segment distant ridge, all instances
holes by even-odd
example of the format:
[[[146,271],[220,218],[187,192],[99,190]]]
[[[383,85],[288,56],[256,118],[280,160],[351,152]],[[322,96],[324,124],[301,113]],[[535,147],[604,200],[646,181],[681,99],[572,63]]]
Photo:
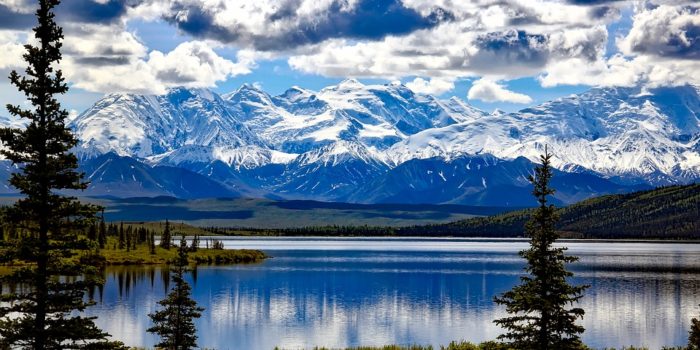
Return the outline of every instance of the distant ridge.
[[[670,239],[700,239],[700,183],[691,185],[663,187],[651,190],[618,195],[608,195],[586,200],[558,210],[560,217],[558,228],[566,237],[579,238],[612,238],[616,239],[627,238]],[[413,235],[429,232],[433,235],[496,237],[519,237],[523,235],[525,223],[533,209],[525,209],[492,216],[461,220],[453,223],[412,227],[399,230],[399,235]]]

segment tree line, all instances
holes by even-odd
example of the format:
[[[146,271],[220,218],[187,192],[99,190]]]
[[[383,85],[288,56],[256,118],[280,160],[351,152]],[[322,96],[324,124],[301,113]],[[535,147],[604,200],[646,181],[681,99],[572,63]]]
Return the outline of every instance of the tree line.
[[[587,200],[555,210],[560,218],[555,227],[564,237],[573,238],[611,239],[631,238],[650,239],[700,239],[700,233],[700,188],[699,184],[660,187],[656,189],[625,194],[603,196]],[[526,222],[535,214],[535,209],[531,208],[485,217],[472,218],[449,223],[406,226],[402,227],[334,225],[273,229],[269,228],[244,228],[206,227],[205,230],[214,234],[233,235],[302,236],[418,236],[431,237],[442,236],[465,237],[524,237]]]

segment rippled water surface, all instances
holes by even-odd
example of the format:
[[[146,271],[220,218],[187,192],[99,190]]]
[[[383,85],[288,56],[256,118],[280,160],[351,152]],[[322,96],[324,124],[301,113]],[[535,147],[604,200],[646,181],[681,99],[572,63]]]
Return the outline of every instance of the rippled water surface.
[[[503,309],[492,302],[493,296],[507,290],[517,283],[524,264],[516,253],[527,246],[527,242],[514,240],[406,239],[233,238],[224,240],[227,248],[252,248],[264,250],[273,257],[260,264],[229,266],[200,266],[189,277],[195,298],[206,310],[197,323],[200,346],[219,349],[271,349],[277,346],[294,349],[322,346],[336,347],[389,344],[445,344],[452,340],[482,341],[495,338],[501,331],[491,321],[504,315]],[[576,274],[573,282],[591,285],[581,303],[586,310],[584,342],[595,347],[635,344],[658,348],[662,345],[680,345],[685,343],[691,318],[700,314],[700,245],[648,242],[632,243],[568,241],[569,252],[580,256],[581,260],[570,267]],[[100,302],[89,311],[99,317],[98,324],[117,338],[133,346],[153,346],[155,338],[144,331],[149,325],[148,313],[153,312],[157,302],[165,295],[167,272],[156,267],[115,267],[107,270],[107,282]]]

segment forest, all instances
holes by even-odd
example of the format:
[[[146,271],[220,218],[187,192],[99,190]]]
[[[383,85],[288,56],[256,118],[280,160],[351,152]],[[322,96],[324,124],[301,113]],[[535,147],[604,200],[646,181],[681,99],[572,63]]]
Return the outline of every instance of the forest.
[[[558,208],[556,212],[559,217],[556,228],[564,238],[615,239],[670,239],[687,240],[700,238],[700,188],[700,184],[692,184],[663,187],[651,190],[616,195],[608,195],[585,200],[570,206]],[[205,227],[204,230],[213,234],[226,235],[308,236],[410,236],[487,237],[524,237],[524,228],[535,209],[524,209],[496,215],[462,220],[451,223],[400,227],[336,225],[277,229]]]

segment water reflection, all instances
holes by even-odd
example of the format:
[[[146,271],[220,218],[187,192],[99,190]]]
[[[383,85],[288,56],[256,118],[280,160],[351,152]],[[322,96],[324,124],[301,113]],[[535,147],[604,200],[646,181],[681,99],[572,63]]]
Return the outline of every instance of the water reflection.
[[[273,259],[257,265],[200,267],[187,277],[193,285],[194,298],[207,309],[198,323],[200,346],[221,349],[270,349],[278,345],[293,349],[318,345],[336,347],[356,345],[403,344],[445,344],[451,340],[466,339],[477,341],[492,339],[501,332],[491,321],[503,315],[503,311],[492,303],[493,296],[506,290],[517,282],[523,263],[515,253],[522,242],[499,242],[497,250],[485,248],[421,250],[409,245],[406,250],[378,251],[373,248],[386,242],[367,241],[364,243],[352,242],[352,250],[272,250]],[[663,345],[679,345],[685,342],[690,319],[700,313],[699,304],[700,274],[697,270],[698,245],[684,245],[676,250],[669,246],[654,249],[654,244],[587,243],[576,248],[582,259],[574,267],[578,276],[575,282],[592,285],[582,302],[587,312],[584,322],[586,343],[596,347],[636,344],[657,348]],[[120,267],[107,270],[107,284],[101,295],[101,302],[89,311],[99,316],[98,324],[116,337],[134,346],[151,346],[156,340],[144,331],[149,325],[147,314],[154,311],[156,304],[166,293],[168,271],[157,267]],[[441,240],[427,245],[444,247],[445,241]],[[334,241],[321,246],[338,245]],[[501,245],[515,245],[506,249]]]

